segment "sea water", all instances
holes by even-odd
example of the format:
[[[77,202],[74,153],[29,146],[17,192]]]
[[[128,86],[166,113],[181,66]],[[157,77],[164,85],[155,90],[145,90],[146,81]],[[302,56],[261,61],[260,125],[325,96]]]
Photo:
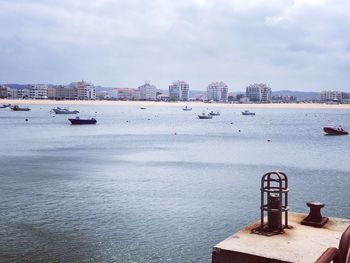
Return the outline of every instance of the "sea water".
[[[8,109],[0,109],[0,262],[210,262],[212,247],[239,229],[259,219],[260,213],[260,177],[268,171],[281,170],[289,176],[289,205],[291,210],[307,213],[306,202],[312,200],[324,202],[323,215],[350,218],[350,136],[324,136],[322,127],[341,125],[350,128],[350,110],[302,109],[255,109],[256,116],[242,116],[241,111],[250,107],[235,108],[215,107],[214,111],[220,111],[221,115],[209,120],[201,120],[196,116],[207,108],[195,106],[192,111],[182,111],[181,106],[153,106],[141,111],[138,106],[71,106],[72,110],[80,110],[80,117],[95,117],[98,121],[96,125],[71,126],[68,121],[69,115],[55,115],[49,112],[53,106],[31,105],[31,112],[12,112]]]

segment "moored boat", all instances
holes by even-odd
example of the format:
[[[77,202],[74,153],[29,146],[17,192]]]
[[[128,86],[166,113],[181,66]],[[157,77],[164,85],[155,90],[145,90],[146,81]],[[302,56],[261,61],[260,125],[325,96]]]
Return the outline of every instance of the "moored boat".
[[[13,105],[15,106],[11,107],[11,110],[16,111],[30,111],[30,108],[26,107],[22,108],[17,105]]]
[[[80,112],[76,110],[72,111],[67,108],[63,108],[57,107],[58,108],[53,108],[52,111],[56,113],[54,114],[76,114]]]
[[[220,116],[220,113],[218,112],[211,111],[209,114],[209,115],[214,116]]]
[[[193,109],[186,106],[183,108],[183,111],[191,111]]]
[[[339,128],[329,127],[324,127],[323,129],[326,134],[329,135],[348,135],[349,133],[347,131],[340,127]]]
[[[77,125],[92,124],[96,124],[97,122],[98,121],[94,118],[86,119],[81,119],[78,117],[74,118],[70,118],[68,119],[71,123],[73,125]]]
[[[0,108],[7,108],[11,106],[11,104],[2,104],[4,105],[0,105]]]
[[[255,113],[253,112],[248,111],[250,110],[244,110],[246,111],[242,111],[242,115],[255,115]]]
[[[199,119],[212,119],[213,117],[213,116],[204,112],[201,113],[203,114],[198,115]]]

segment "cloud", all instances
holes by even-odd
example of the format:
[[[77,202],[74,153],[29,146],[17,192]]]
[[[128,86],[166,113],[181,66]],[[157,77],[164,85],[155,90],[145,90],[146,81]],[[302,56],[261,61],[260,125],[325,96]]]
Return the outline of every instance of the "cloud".
[[[259,81],[270,83],[273,89],[300,89],[317,90],[331,88],[349,90],[349,79],[344,69],[349,67],[349,51],[350,41],[345,32],[350,32],[350,19],[345,12],[350,6],[346,0],[329,1],[325,0],[272,0],[268,1],[216,0],[155,0],[151,1],[133,0],[124,1],[114,0],[39,1],[31,0],[0,0],[0,58],[2,62],[0,70],[0,82],[35,82],[66,83],[83,78],[98,84],[109,86],[137,86],[145,80],[150,80],[161,88],[166,88],[168,84],[177,79],[186,79],[192,88],[205,89],[209,82],[221,80],[229,84],[231,90],[242,90],[249,83]]]

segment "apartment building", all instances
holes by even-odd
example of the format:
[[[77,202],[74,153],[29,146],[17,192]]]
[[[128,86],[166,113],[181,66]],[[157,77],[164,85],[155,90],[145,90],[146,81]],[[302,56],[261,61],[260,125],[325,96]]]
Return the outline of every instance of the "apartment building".
[[[223,82],[214,82],[210,84],[209,84],[207,88],[207,99],[210,100],[218,102],[227,102],[228,100],[228,86]]]
[[[188,101],[189,99],[189,85],[187,82],[178,80],[178,81],[173,82],[172,85],[169,86],[169,100],[174,101]]]
[[[156,100],[157,98],[157,90],[156,86],[149,84],[151,83],[146,82],[145,84],[137,88],[140,92],[140,99],[143,100]]]
[[[254,84],[252,84],[247,87],[246,88],[246,97],[248,97],[250,101],[255,102],[261,102],[266,103],[271,101],[271,89],[267,84],[259,83],[261,84],[256,83]]]

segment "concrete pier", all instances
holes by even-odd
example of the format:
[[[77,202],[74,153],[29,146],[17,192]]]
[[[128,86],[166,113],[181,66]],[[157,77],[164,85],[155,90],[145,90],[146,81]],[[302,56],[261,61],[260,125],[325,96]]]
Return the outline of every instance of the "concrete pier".
[[[308,215],[299,213],[289,213],[289,223],[290,229],[284,229],[285,234],[270,236],[265,236],[251,233],[251,230],[259,226],[260,221],[253,224],[241,230],[213,247],[212,258],[212,263],[227,263],[231,262],[238,263],[279,263],[290,262],[313,263],[324,253],[327,248],[332,247],[338,248],[340,239],[342,234],[350,224],[350,220],[338,218],[330,218],[323,228],[318,228],[301,224],[301,221]]]

